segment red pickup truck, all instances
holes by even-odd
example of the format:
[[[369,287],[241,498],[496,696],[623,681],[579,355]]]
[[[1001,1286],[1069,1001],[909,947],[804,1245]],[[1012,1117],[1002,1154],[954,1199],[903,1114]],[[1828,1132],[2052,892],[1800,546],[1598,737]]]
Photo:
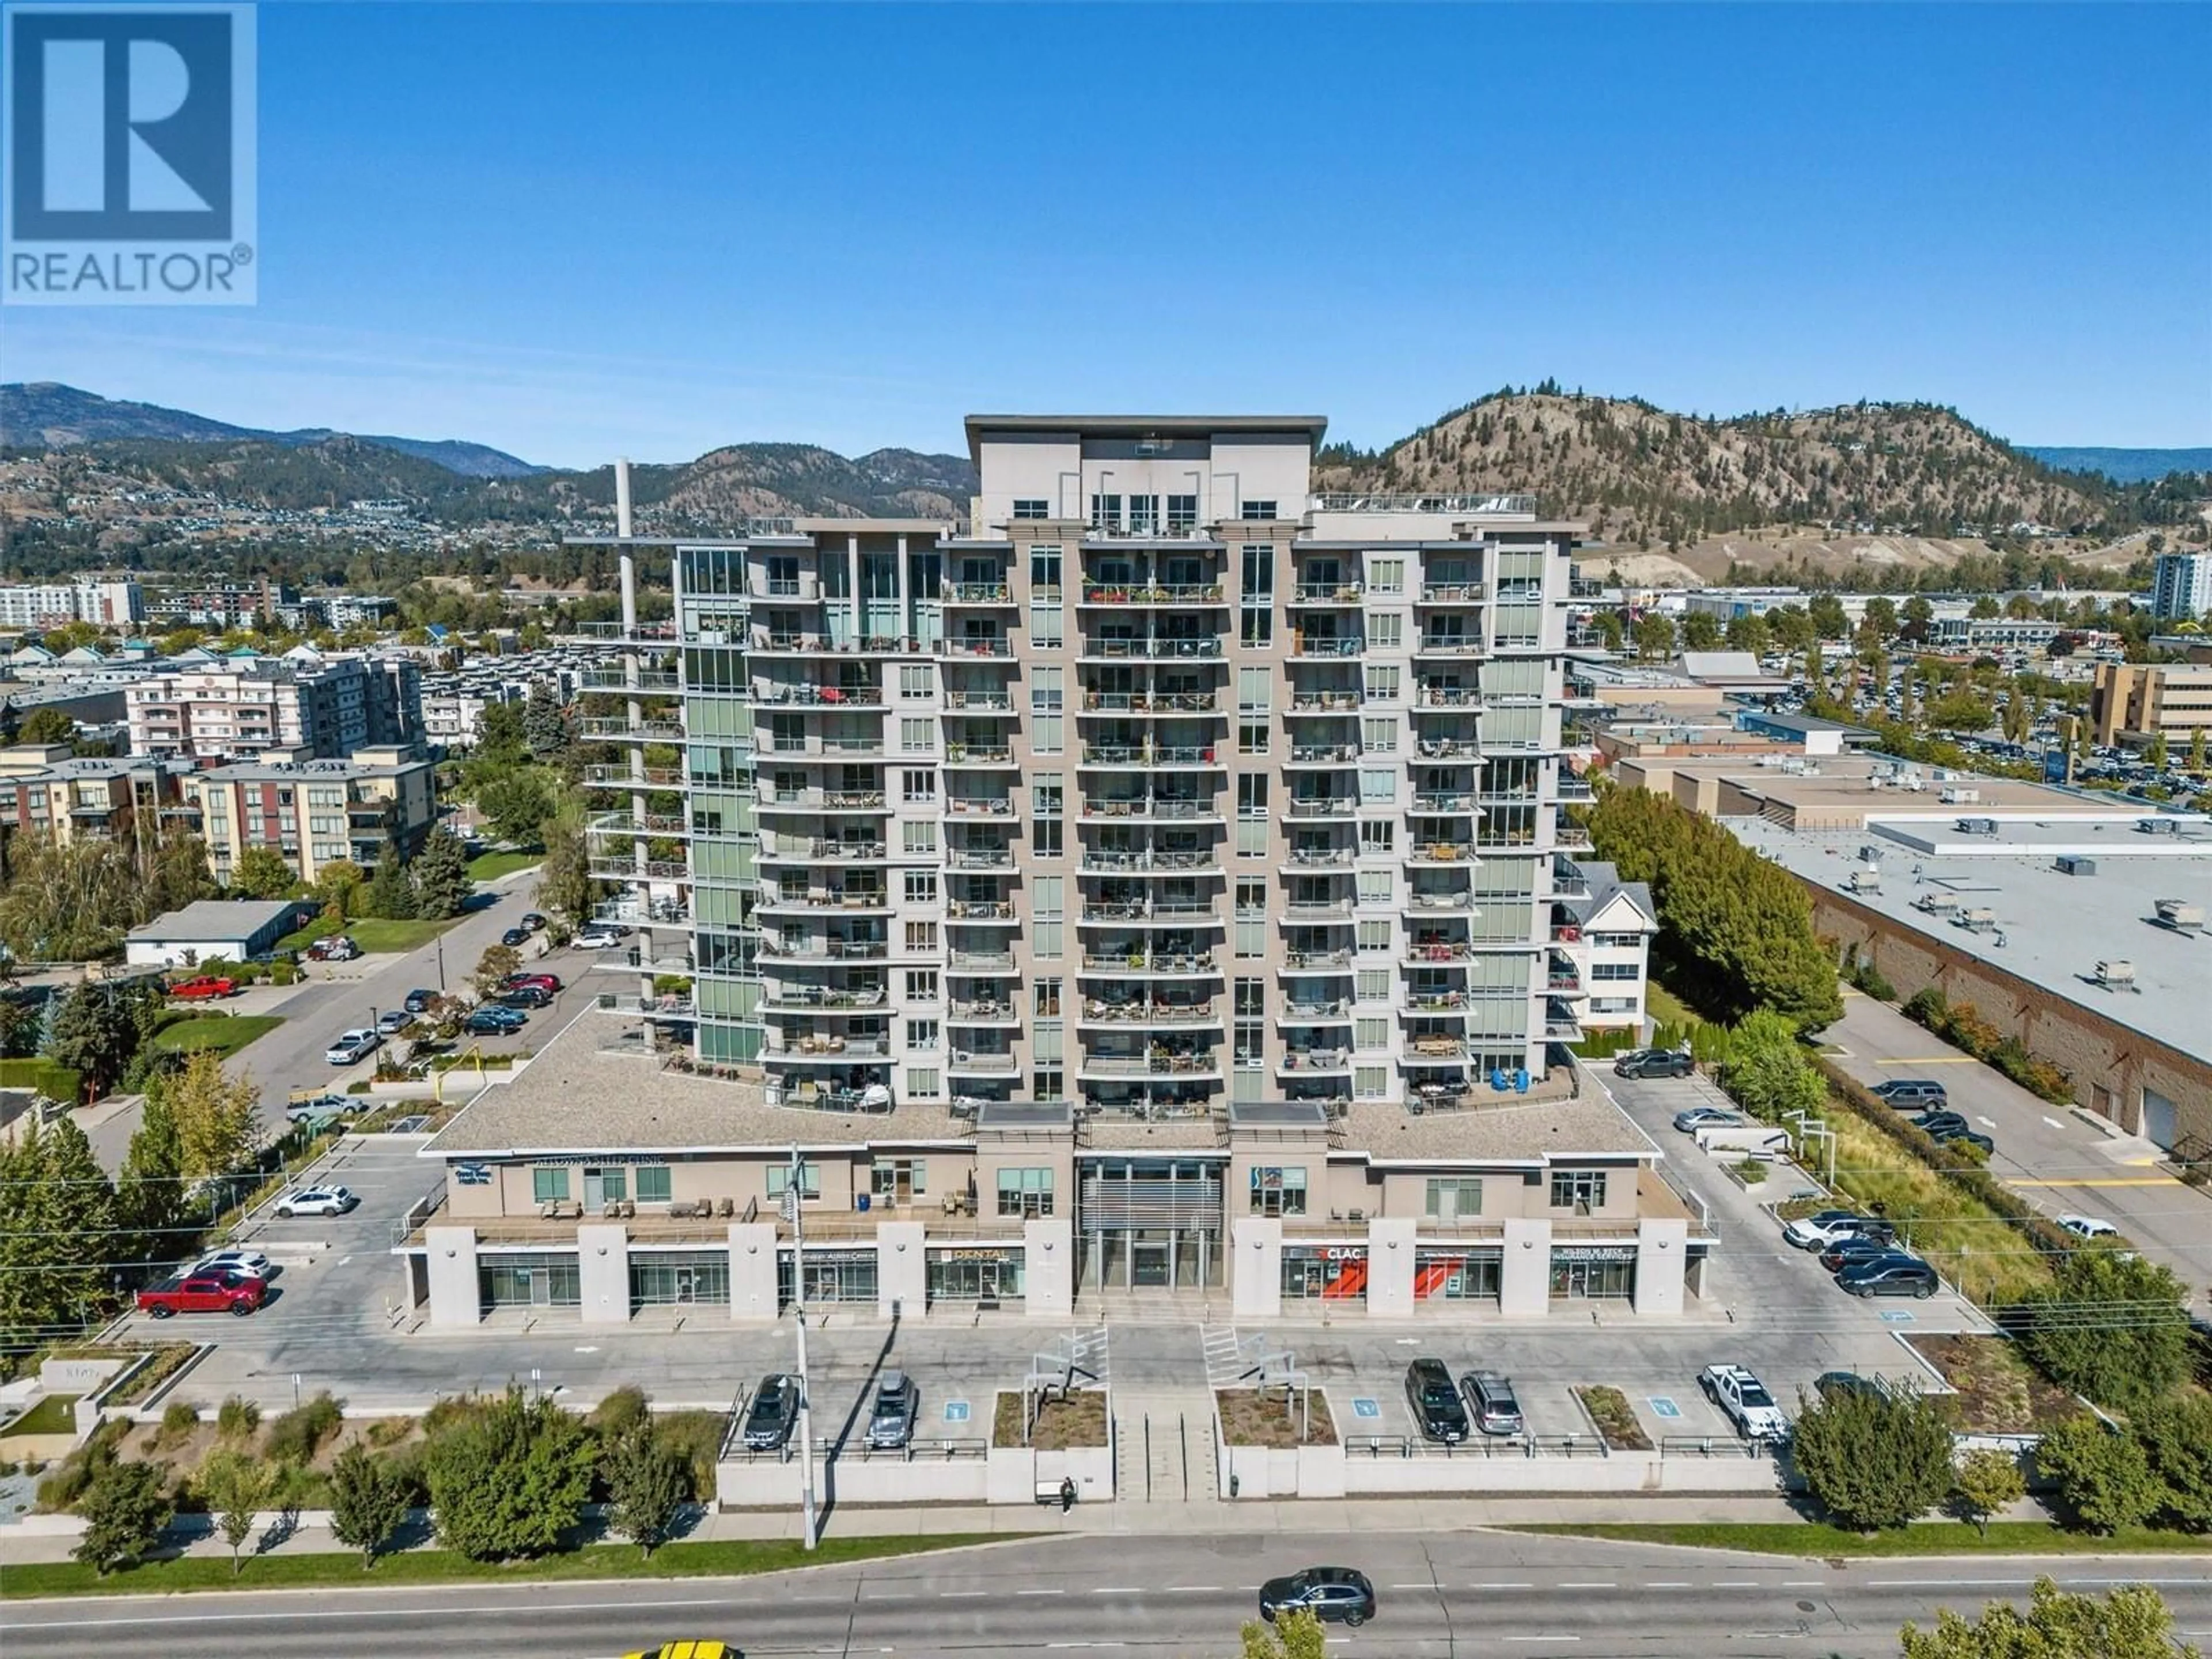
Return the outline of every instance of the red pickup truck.
[[[167,994],[175,1000],[197,1000],[228,998],[237,990],[234,980],[223,976],[203,975],[179,982],[170,987]]]
[[[262,1305],[267,1289],[262,1279],[222,1273],[208,1273],[172,1278],[159,1281],[137,1292],[137,1308],[160,1320],[180,1312],[229,1312],[237,1316],[249,1316]]]

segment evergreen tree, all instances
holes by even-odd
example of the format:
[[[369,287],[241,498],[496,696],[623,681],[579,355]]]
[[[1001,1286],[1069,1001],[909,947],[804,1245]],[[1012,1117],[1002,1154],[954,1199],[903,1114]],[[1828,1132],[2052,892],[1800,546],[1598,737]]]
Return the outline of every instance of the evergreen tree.
[[[459,839],[441,823],[430,831],[411,867],[414,882],[415,914],[424,920],[441,920],[460,915],[472,890],[465,849]]]
[[[77,1071],[83,1078],[89,1098],[97,1099],[121,1078],[140,1047],[141,1029],[132,1001],[111,987],[87,983],[69,992],[52,1017],[46,1054],[57,1063]]]
[[[520,846],[537,844],[544,822],[553,814],[556,805],[544,775],[537,769],[518,769],[498,774],[477,787],[477,804],[494,834],[500,839]]]
[[[544,858],[539,872],[536,896],[540,903],[575,924],[589,918],[600,886],[589,872],[588,851],[580,821],[580,810],[571,801],[544,825]]]
[[[378,861],[360,901],[362,915],[392,920],[409,920],[414,917],[416,900],[412,882],[395,848],[388,847]]]
[[[568,747],[570,738],[566,713],[544,681],[532,685],[523,712],[526,740],[532,755],[542,760],[556,757]]]
[[[184,1158],[181,1139],[167,1098],[168,1078],[160,1077],[150,1079],[144,1093],[141,1120],[126,1148],[117,1196],[118,1218],[136,1236],[135,1254],[148,1261],[161,1258],[170,1239],[178,1233],[185,1214]]]

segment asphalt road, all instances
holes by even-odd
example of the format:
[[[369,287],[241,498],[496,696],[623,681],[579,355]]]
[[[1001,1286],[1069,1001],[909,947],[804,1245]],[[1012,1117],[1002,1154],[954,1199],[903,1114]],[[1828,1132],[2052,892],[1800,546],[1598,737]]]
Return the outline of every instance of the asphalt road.
[[[752,1654],[949,1656],[1118,1650],[1129,1656],[1232,1656],[1262,1577],[1312,1563],[1312,1543],[1247,1535],[1133,1538],[1061,1539],[749,1579],[88,1599],[7,1604],[0,1617],[9,1659],[66,1659],[96,1651],[160,1652],[172,1659],[256,1659],[331,1651],[357,1659],[415,1659],[431,1652],[496,1659],[599,1659],[682,1636],[717,1636]],[[1893,1657],[1904,1622],[1932,1623],[1939,1607],[1971,1613],[1998,1597],[2022,1598],[2039,1571],[2051,1570],[2065,1588],[2100,1594],[2118,1582],[2150,1582],[2167,1598],[2186,1640],[2200,1640],[2212,1624],[2212,1585],[2197,1561],[1877,1561],[1844,1565],[1474,1531],[1469,1533],[1370,1534],[1340,1547],[1377,1585],[1379,1617],[1358,1631],[1332,1630],[1338,1653],[1480,1658],[1556,1651],[1650,1659]]]
[[[2112,1222],[2148,1258],[2173,1268],[2200,1309],[2212,1304],[2212,1194],[2191,1188],[2156,1167],[2157,1149],[2145,1139],[2108,1135],[2069,1109],[2042,1101],[1990,1067],[1966,1057],[1884,1003],[1847,991],[1843,1019],[1824,1033],[1824,1039],[1844,1050],[1838,1061],[1850,1075],[1869,1085],[1897,1078],[1926,1077],[1943,1085],[1952,1109],[1964,1114],[1996,1142],[1990,1170],[2033,1206],[2049,1215],[2077,1212]]]

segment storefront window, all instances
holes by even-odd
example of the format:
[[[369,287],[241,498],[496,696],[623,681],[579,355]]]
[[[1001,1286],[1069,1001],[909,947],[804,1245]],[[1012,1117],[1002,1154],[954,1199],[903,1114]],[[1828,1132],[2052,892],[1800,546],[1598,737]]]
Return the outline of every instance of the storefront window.
[[[805,1301],[810,1304],[821,1303],[873,1304],[878,1300],[878,1264],[875,1251],[836,1250],[810,1249],[805,1251]],[[779,1254],[779,1301],[787,1304],[791,1300],[793,1255],[787,1250]]]
[[[1285,1246],[1282,1257],[1282,1294],[1285,1298],[1302,1299],[1364,1301],[1368,1275],[1367,1250],[1363,1247],[1322,1247]]]
[[[505,1307],[574,1307],[580,1304],[578,1260],[573,1252],[479,1257],[478,1267],[480,1302],[485,1310]]]
[[[1550,1270],[1550,1297],[1558,1299],[1632,1299],[1636,1285],[1636,1251],[1633,1246],[1607,1247],[1554,1247]]]
[[[1553,1208],[1572,1208],[1579,1213],[1589,1213],[1602,1208],[1606,1203],[1607,1175],[1601,1171],[1556,1171],[1551,1178],[1550,1203]]]
[[[630,1292],[633,1307],[670,1304],[709,1304],[726,1306],[729,1300],[729,1256],[727,1251],[633,1253],[629,1261]]]
[[[959,1249],[930,1251],[926,1261],[927,1300],[931,1303],[999,1301],[1020,1298],[1024,1293],[1025,1251],[984,1249]]]
[[[1480,1251],[1418,1250],[1416,1255],[1415,1298],[1494,1302],[1498,1298],[1502,1273],[1502,1253],[1495,1250]]]

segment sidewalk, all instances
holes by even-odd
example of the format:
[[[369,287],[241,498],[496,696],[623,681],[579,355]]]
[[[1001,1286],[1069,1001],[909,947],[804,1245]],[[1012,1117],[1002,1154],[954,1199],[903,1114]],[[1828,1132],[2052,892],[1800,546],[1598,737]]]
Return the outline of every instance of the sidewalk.
[[[1440,1532],[1528,1524],[1795,1523],[1803,1518],[1790,1504],[1777,1497],[1528,1497],[1489,1500],[1426,1499],[1250,1500],[1185,1504],[1079,1504],[1066,1513],[1050,1506],[845,1507],[824,1515],[823,1533],[833,1536],[983,1534],[1326,1534],[1340,1538],[1380,1532]],[[795,1510],[708,1514],[684,1535],[687,1542],[801,1538],[800,1516]],[[0,1527],[0,1565],[68,1559],[76,1534]],[[327,1516],[314,1514],[264,1550],[258,1533],[247,1553],[297,1554],[343,1551],[327,1528]],[[172,1533],[188,1555],[227,1559],[228,1551],[207,1516],[192,1516]],[[2033,1501],[2023,1501],[2000,1518],[2042,1521],[2051,1516]],[[66,1517],[40,1517],[46,1524],[66,1523]]]

